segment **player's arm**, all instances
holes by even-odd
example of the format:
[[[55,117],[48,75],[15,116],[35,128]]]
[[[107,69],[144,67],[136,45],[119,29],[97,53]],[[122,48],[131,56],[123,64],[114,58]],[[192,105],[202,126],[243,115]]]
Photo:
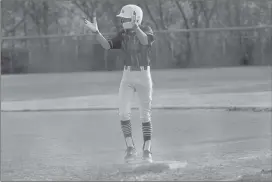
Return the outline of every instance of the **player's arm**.
[[[110,39],[106,39],[100,32],[97,32],[96,35],[96,40],[100,43],[103,48],[107,50],[112,49],[121,49],[122,40],[122,36],[120,31],[115,37],[114,37]]]
[[[151,45],[153,43],[154,39],[154,35],[152,30],[151,27],[148,26],[141,29],[139,26],[135,26],[135,28],[134,28],[136,32],[136,34],[139,40],[142,45]]]
[[[123,32],[120,32],[113,38],[109,40],[106,39],[100,32],[97,25],[96,17],[94,15],[93,22],[93,23],[84,18],[84,22],[87,27],[91,29],[91,30],[96,36],[96,40],[100,43],[103,48],[107,50],[112,49],[120,49],[121,47],[122,37],[121,33]]]
[[[111,47],[109,42],[99,31],[97,32],[96,33],[96,39],[101,45],[104,49],[109,50]]]

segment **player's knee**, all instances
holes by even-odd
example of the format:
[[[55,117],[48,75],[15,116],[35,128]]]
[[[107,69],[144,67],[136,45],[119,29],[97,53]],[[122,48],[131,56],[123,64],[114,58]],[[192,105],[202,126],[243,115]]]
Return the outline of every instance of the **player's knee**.
[[[131,113],[119,112],[119,116],[121,121],[131,120]]]
[[[151,117],[144,117],[142,118],[141,119],[142,123],[151,122]]]
[[[145,109],[147,110],[143,110],[141,114],[141,120],[143,123],[146,122],[151,122],[151,110]]]

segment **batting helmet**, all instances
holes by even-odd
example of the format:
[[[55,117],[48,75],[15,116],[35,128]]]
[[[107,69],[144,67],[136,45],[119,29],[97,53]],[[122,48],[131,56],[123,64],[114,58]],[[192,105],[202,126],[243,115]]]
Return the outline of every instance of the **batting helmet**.
[[[121,12],[116,16],[122,18],[131,19],[134,15],[135,13],[136,17],[136,24],[140,25],[142,23],[143,17],[143,13],[142,9],[138,6],[137,5],[129,4],[130,5],[126,5],[122,7]],[[129,29],[133,27],[132,26],[131,22],[125,22],[124,21],[123,26],[125,29]]]

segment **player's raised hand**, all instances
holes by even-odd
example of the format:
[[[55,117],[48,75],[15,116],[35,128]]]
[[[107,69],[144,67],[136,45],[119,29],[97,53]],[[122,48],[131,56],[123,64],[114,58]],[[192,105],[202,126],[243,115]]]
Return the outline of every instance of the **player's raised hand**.
[[[95,33],[99,32],[97,24],[96,16],[94,12],[93,18],[93,22],[88,21],[86,18],[83,18],[85,25],[89,28],[90,28],[93,33]]]

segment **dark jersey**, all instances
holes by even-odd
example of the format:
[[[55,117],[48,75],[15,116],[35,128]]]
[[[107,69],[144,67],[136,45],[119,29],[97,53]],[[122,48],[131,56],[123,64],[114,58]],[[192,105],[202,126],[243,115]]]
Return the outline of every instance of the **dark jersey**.
[[[129,66],[131,66],[137,68],[140,66],[149,66],[151,63],[150,57],[151,51],[151,46],[154,41],[154,35],[152,30],[151,27],[147,26],[140,26],[141,30],[147,34],[148,38],[148,45],[142,45],[138,39],[135,31],[129,30],[122,30],[113,38],[109,40],[109,42],[111,49],[120,49],[123,51],[124,55],[124,65]]]

